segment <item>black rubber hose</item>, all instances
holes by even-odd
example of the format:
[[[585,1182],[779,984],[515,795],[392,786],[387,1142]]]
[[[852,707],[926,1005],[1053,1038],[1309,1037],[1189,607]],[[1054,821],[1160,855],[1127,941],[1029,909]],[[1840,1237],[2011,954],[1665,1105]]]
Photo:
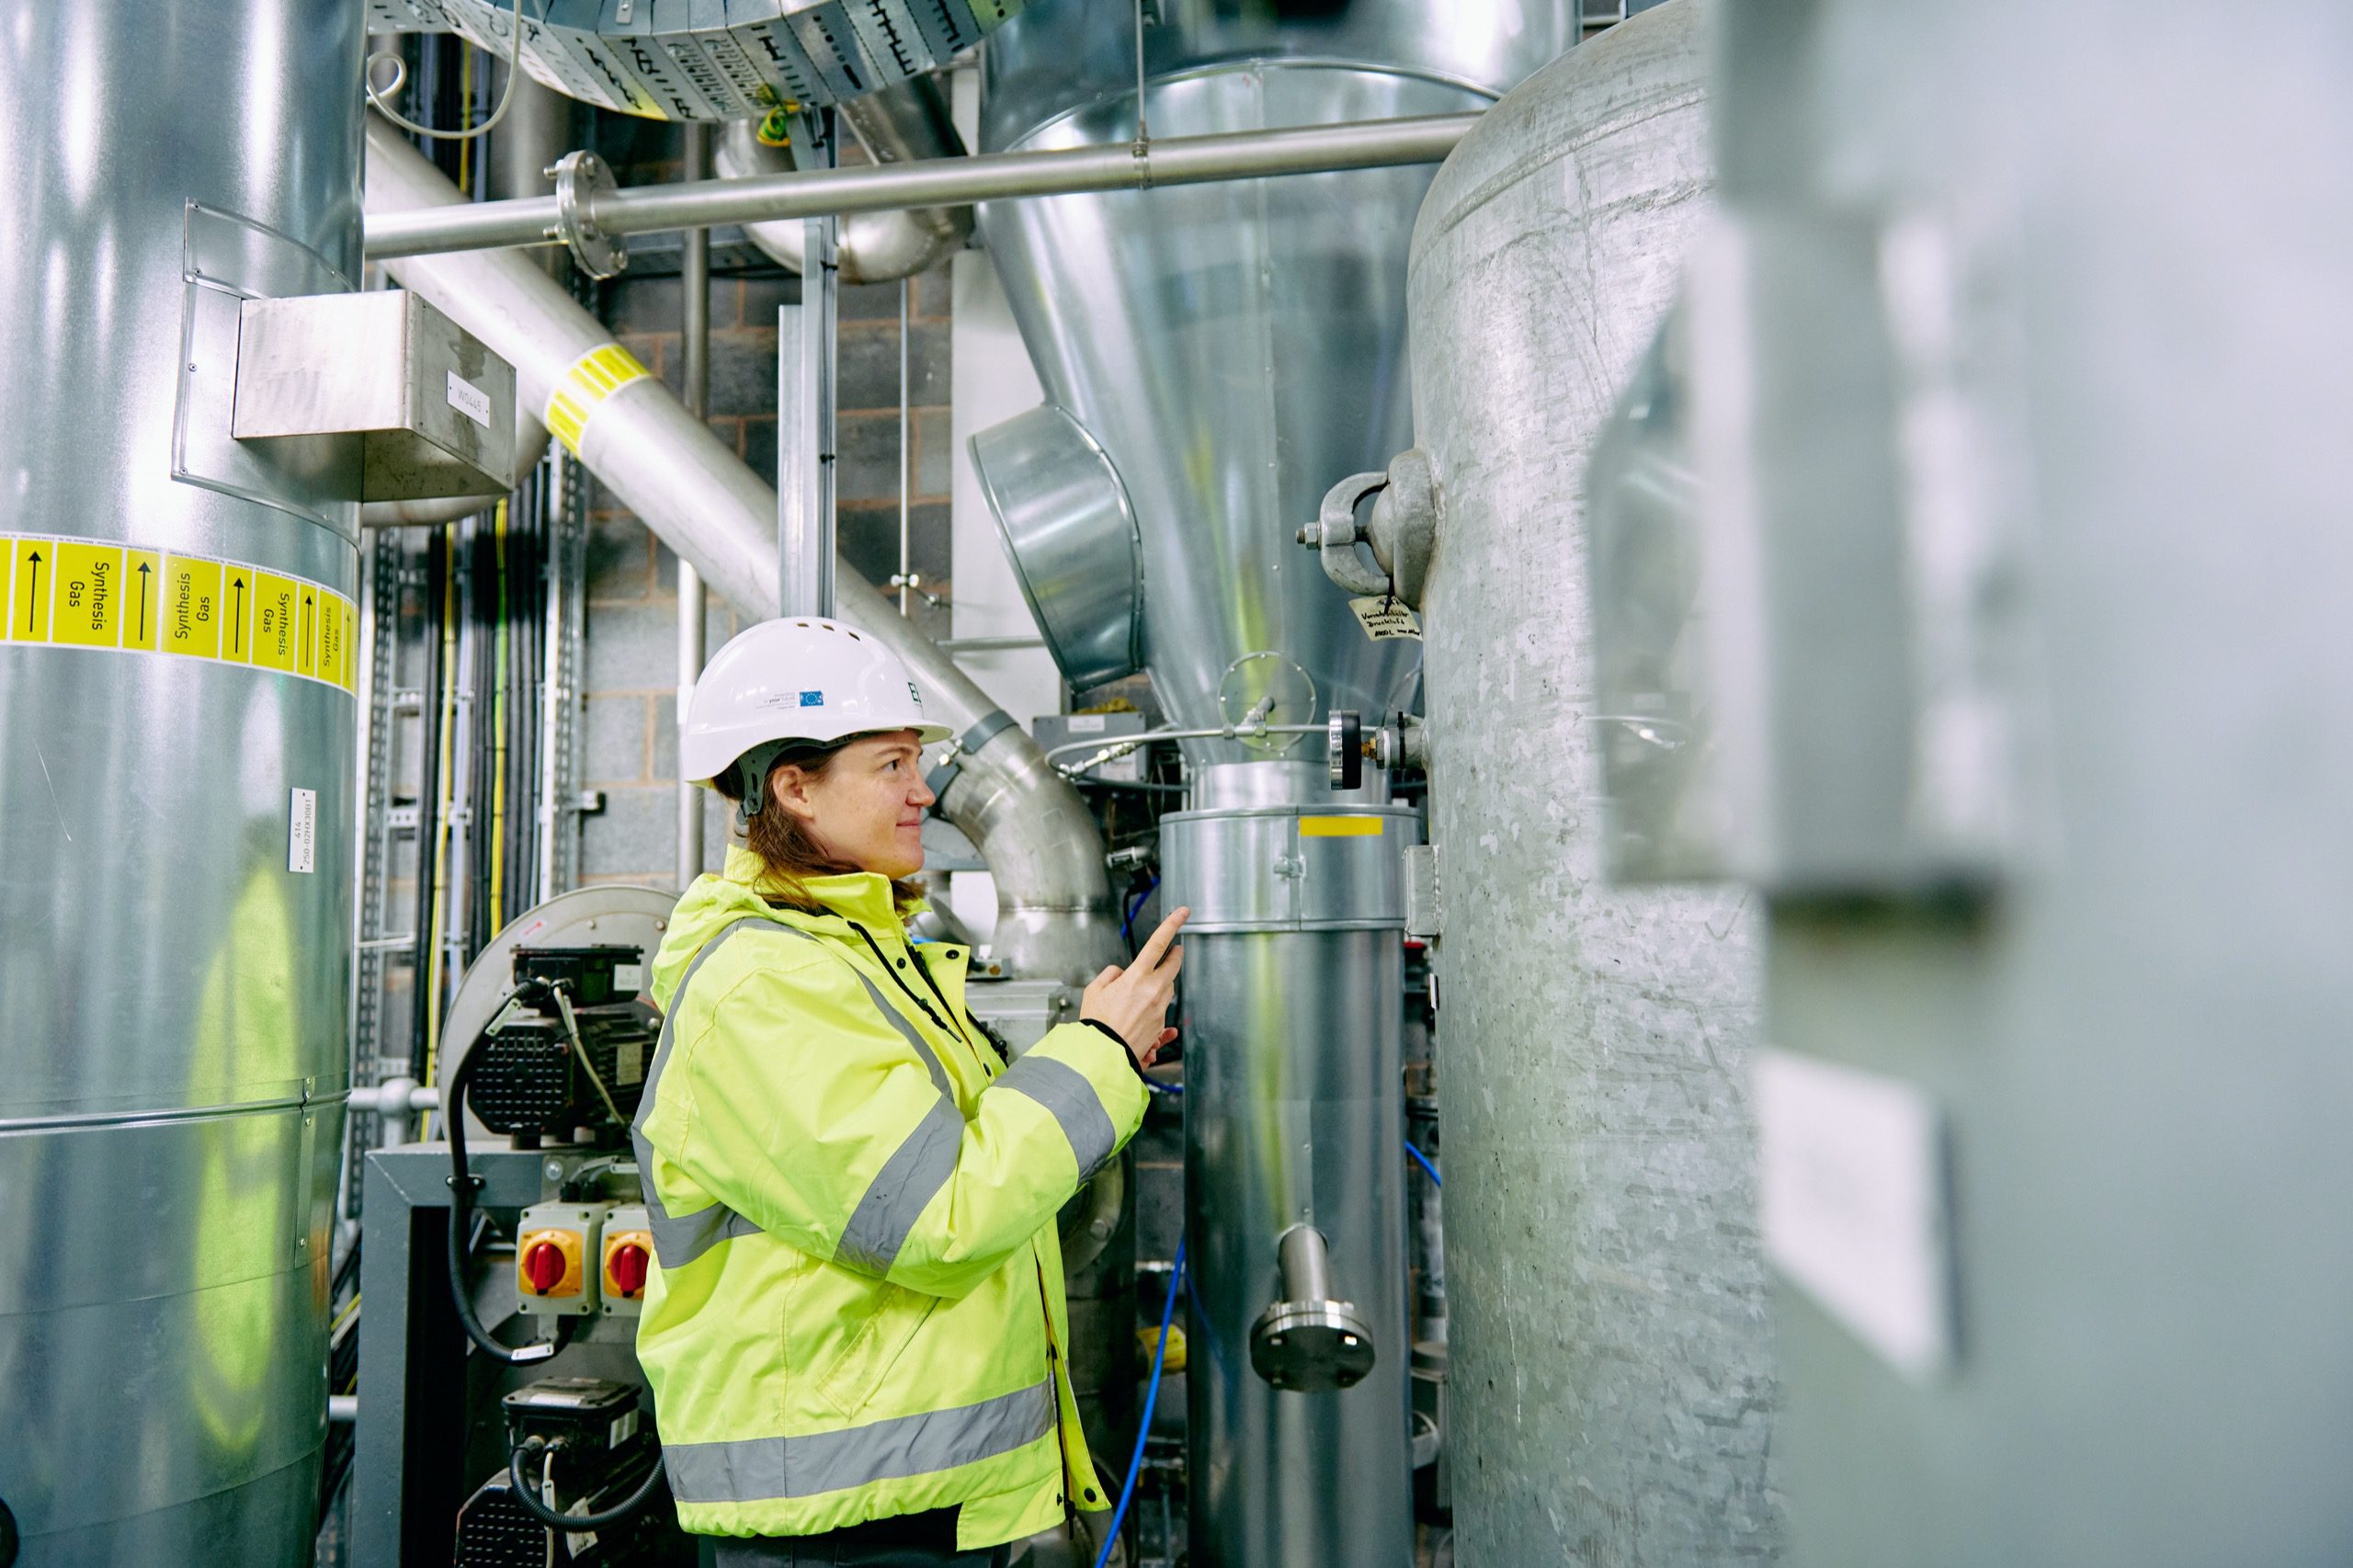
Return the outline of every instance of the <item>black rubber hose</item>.
[[[550,1508],[538,1497],[535,1484],[528,1478],[524,1467],[527,1457],[535,1457],[550,1446],[535,1436],[510,1452],[508,1471],[514,1498],[530,1516],[551,1528],[574,1532],[601,1529],[629,1519],[644,1507],[665,1476],[665,1467],[658,1457],[633,1492],[612,1508],[595,1514],[564,1514]]]
[[[471,1228],[472,1189],[477,1180],[468,1169],[465,1147],[465,1092],[480,1055],[470,1050],[452,1077],[444,1116],[452,1164],[450,1212],[448,1233],[448,1268],[453,1305],[467,1336],[485,1355],[506,1366],[530,1366],[551,1358],[571,1343],[579,1319],[570,1315],[558,1317],[552,1339],[517,1347],[507,1346],[495,1339],[479,1319],[465,1283],[465,1243]]]

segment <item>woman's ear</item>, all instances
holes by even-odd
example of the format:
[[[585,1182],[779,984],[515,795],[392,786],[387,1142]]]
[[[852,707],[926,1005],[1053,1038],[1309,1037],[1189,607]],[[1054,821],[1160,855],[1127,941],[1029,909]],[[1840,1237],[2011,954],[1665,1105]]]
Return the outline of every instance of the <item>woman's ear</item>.
[[[813,823],[817,812],[810,792],[812,779],[798,765],[783,764],[774,768],[767,778],[767,793],[770,806],[783,810],[805,825]]]

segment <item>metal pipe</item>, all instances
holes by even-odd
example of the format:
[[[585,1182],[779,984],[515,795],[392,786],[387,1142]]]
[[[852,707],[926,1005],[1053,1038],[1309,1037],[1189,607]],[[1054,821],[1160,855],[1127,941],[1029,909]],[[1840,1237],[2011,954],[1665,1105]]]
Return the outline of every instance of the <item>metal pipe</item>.
[[[911,559],[910,381],[910,352],[909,342],[911,283],[902,277],[898,290],[898,416],[899,420],[898,513],[898,560],[894,581],[897,587],[897,607],[902,618],[910,614],[914,582]]]
[[[1084,983],[1123,952],[1104,863],[1102,840],[1076,791],[1050,767],[1034,741],[853,570],[838,572],[836,611],[893,650],[921,680],[941,722],[974,738],[939,806],[981,850],[996,882],[1000,912],[994,949],[1016,974]],[[578,458],[724,597],[752,615],[775,614],[778,601],[777,495],[654,377],[638,377],[594,403],[576,436]],[[610,333],[520,252],[508,250],[398,261],[389,269],[517,366],[518,398],[542,409],[584,356],[610,347]],[[369,119],[367,204],[379,213],[433,207],[460,200],[453,186],[396,133]]]
[[[829,169],[620,191],[600,199],[585,198],[590,220],[606,233],[619,234],[1088,192],[1100,192],[1441,162],[1480,117],[1474,113],[1164,139],[1143,149],[1132,144],[986,154],[887,165]],[[546,243],[557,229],[557,203],[551,197],[369,213],[365,255],[371,261]]]
[[[968,243],[974,223],[969,206],[913,208],[858,213],[842,224],[835,256],[841,281],[853,284],[890,281],[923,272]],[[931,80],[925,77],[839,106],[839,119],[850,125],[876,165],[963,157],[966,152],[949,119],[944,96]],[[722,124],[715,153],[716,171],[726,179],[788,174],[797,167],[791,150],[761,142],[756,121],[746,119]],[[759,250],[797,273],[801,270],[806,244],[801,220],[745,223],[744,233]]]
[[[699,420],[707,420],[710,371],[710,240],[708,229],[691,228],[682,235],[682,396],[688,413]],[[676,722],[683,730],[693,689],[706,659],[706,596],[700,574],[681,556],[676,566],[677,614],[677,655]],[[704,792],[696,786],[678,784],[676,879],[682,889],[701,874],[705,863]],[[710,129],[699,121],[684,126],[684,181],[704,179],[710,162]]]

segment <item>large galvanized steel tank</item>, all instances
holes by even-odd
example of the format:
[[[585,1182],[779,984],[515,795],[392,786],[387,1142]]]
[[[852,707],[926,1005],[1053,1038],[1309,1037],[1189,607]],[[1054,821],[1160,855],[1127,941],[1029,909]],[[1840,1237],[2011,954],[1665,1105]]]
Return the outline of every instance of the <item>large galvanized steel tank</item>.
[[[1776,1395],[1753,1213],[1752,1141],[1743,1067],[1757,1021],[1756,922],[1739,892],[1715,888],[1621,890],[1604,885],[1597,739],[1613,719],[1595,703],[1581,477],[1592,442],[1665,311],[1711,187],[1700,37],[1705,11],[1672,0],[1598,36],[1509,94],[1442,166],[1415,229],[1409,283],[1415,427],[1437,463],[1444,516],[1426,601],[1427,710],[1444,930],[1437,948],[1452,1365],[1452,1465],[1460,1559],[1477,1563],[1745,1562],[1776,1554],[1781,1517],[1769,1459]]]
[[[0,394],[0,576],[9,591],[0,651],[0,1378],[9,1425],[0,1442],[0,1500],[15,1517],[25,1564],[308,1563],[325,1416],[324,1303],[346,1075],[356,710],[340,608],[323,631],[322,590],[354,596],[356,496],[334,472],[254,457],[228,437],[240,298],[347,290],[358,272],[362,7],[344,0],[27,2],[0,10],[6,92],[0,95],[0,331],[11,356]],[[256,597],[271,610],[257,664]],[[294,607],[286,642],[276,639],[279,602]]]

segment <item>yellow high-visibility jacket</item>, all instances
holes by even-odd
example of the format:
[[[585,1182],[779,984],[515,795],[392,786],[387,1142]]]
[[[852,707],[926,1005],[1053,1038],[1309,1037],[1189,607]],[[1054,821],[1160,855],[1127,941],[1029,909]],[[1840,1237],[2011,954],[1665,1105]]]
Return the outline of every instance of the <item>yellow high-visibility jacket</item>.
[[[1068,1325],[1055,1219],[1059,1208],[1134,1134],[1148,1097],[1122,1044],[1095,1025],[1059,1026],[1006,1068],[964,1011],[966,952],[957,945],[909,943],[884,878],[869,874],[814,879],[806,888],[826,911],[815,916],[765,902],[756,858],[737,848],[722,875],[700,877],[681,900],[655,961],[652,995],[666,1017],[633,1131],[657,1252],[637,1334],[681,1526],[693,1532],[741,1536],[810,1535],[874,1518],[960,1505],[959,1550],[980,1550],[1056,1527],[1069,1507],[1104,1507],[1063,1360]]]

